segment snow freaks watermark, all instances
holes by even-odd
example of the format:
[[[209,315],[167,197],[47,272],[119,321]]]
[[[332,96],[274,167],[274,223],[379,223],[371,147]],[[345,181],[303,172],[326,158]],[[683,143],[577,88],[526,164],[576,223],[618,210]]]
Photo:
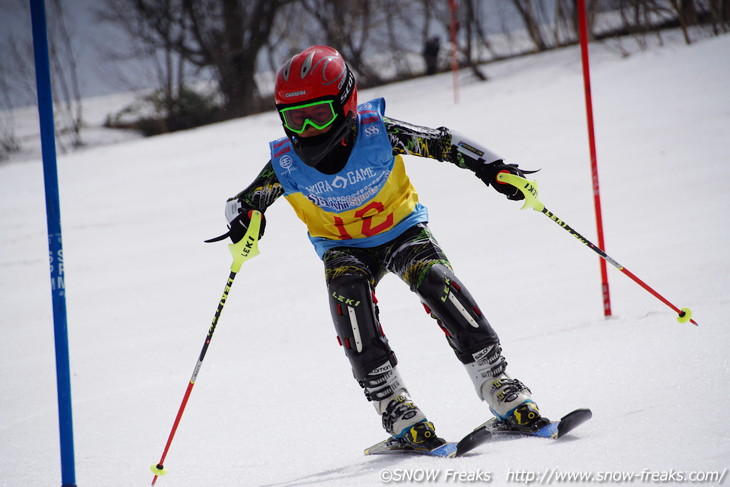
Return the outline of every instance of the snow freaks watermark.
[[[506,481],[509,483],[529,485],[533,484],[540,485],[548,485],[568,483],[585,484],[671,484],[685,485],[706,484],[718,485],[724,483],[727,476],[727,468],[722,471],[692,471],[674,470],[658,471],[646,468],[639,472],[621,471],[600,471],[596,472],[564,471],[549,468],[544,471],[508,470]]]
[[[385,469],[380,472],[380,480],[384,483],[436,483],[440,484],[451,483],[488,483],[492,482],[492,473],[480,470],[480,469],[469,471],[461,471],[453,469],[423,469],[415,468],[413,469]]]
[[[492,472],[483,470],[425,469],[418,468],[408,469],[394,469],[385,469],[380,471],[380,481],[385,484],[403,484],[407,483],[420,484],[478,484],[483,483],[537,485],[572,484],[656,484],[695,485],[723,485],[729,473],[727,468],[721,471],[697,471],[672,470],[660,471],[645,469],[639,472],[621,471],[601,471],[597,472],[579,471],[563,471],[556,469],[547,469],[543,471],[516,470],[508,469],[506,476],[495,476]]]

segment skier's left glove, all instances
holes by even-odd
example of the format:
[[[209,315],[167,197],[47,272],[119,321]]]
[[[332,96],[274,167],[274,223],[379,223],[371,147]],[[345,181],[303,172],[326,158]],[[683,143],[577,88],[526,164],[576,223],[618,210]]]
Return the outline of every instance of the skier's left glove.
[[[514,186],[497,180],[497,175],[504,172],[523,177],[527,174],[534,173],[538,171],[521,170],[517,164],[505,164],[502,160],[498,160],[491,163],[479,166],[475,171],[475,175],[487,185],[491,185],[495,190],[505,195],[511,200],[521,200],[525,198],[520,190]]]

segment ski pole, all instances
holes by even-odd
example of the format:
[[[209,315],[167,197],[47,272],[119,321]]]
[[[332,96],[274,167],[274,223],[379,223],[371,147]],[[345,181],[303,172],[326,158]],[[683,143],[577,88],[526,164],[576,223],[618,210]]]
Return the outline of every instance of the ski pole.
[[[497,179],[501,182],[513,185],[522,192],[525,198],[525,202],[521,209],[531,208],[546,215],[549,218],[575,237],[582,243],[595,252],[607,262],[626,275],[678,314],[677,321],[681,323],[690,322],[696,326],[699,326],[692,318],[692,311],[688,308],[679,308],[673,304],[635,275],[608,255],[601,249],[588,240],[551,212],[538,199],[538,186],[536,181],[531,181],[516,175],[505,172],[498,174]]]
[[[154,486],[158,477],[167,474],[164,462],[183,414],[211,340],[235,277],[244,262],[259,254],[258,241],[262,215],[260,211],[252,211],[251,220],[247,232],[241,240],[234,244],[229,244],[229,249],[233,257],[229,276],[201,351],[175,419],[159,462],[154,464],[150,468],[154,475],[151,485]]]

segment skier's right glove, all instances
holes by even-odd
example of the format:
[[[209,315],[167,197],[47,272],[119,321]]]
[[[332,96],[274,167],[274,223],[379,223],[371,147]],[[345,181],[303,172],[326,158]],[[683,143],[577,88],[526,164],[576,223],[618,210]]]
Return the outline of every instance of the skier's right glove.
[[[229,236],[234,244],[238,242],[245,236],[251,221],[251,215],[254,210],[247,206],[244,206],[239,199],[233,197],[226,202],[225,215],[229,222],[229,231],[224,234],[205,241],[207,243],[217,242],[226,238]],[[261,222],[258,239],[260,239],[264,233],[266,222],[263,212],[261,215]]]
[[[254,210],[250,210],[247,212],[241,212],[231,221],[228,234],[234,244],[240,241],[245,236],[251,221],[251,216]],[[263,236],[265,228],[266,222],[263,212],[261,215],[261,223],[259,231],[259,239]]]

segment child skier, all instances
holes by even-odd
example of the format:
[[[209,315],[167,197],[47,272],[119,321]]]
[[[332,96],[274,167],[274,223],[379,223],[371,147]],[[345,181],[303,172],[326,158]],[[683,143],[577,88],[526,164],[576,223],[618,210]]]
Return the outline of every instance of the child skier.
[[[350,69],[336,49],[325,46],[313,46],[292,57],[277,73],[274,99],[286,136],[270,143],[271,159],[250,186],[228,200],[225,213],[231,227],[227,234],[235,243],[245,235],[253,209],[263,212],[283,194],[306,226],[315,250],[323,261],[331,312],[338,339],[368,400],[372,401],[386,431],[405,448],[431,450],[445,442],[435,434],[434,426],[411,398],[397,369],[397,359],[379,325],[374,289],[387,271],[396,274],[417,294],[426,309],[444,331],[447,340],[473,382],[479,397],[487,403],[493,415],[516,429],[533,430],[545,425],[527,387],[506,374],[506,364],[497,335],[464,285],[456,277],[447,258],[429,230],[427,212],[405,172],[403,153],[445,161],[472,172],[485,183],[514,201],[524,197],[515,187],[497,182],[496,175],[504,171],[521,176],[526,173],[465,136],[444,127],[431,130],[384,116],[385,102],[381,97],[358,106],[355,79]]]

